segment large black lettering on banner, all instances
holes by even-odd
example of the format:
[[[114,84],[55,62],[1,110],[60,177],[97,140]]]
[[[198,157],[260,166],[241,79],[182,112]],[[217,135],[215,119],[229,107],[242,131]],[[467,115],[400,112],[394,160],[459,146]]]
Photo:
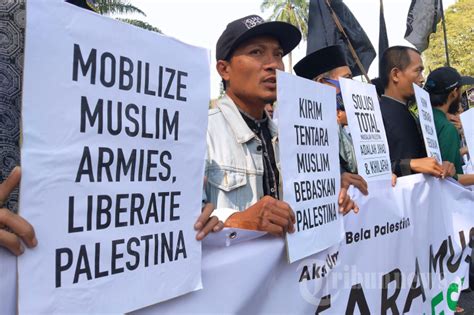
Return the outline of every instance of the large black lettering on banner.
[[[165,231],[158,229],[159,233],[135,236],[127,239],[116,239],[111,242],[111,259],[106,259],[102,242],[96,242],[94,246],[82,244],[73,248],[56,248],[56,287],[92,280],[145,267],[168,263],[187,258],[186,246],[183,231]],[[100,52],[94,48],[85,50],[75,42],[72,52],[72,80],[85,82],[93,86],[100,85],[104,88],[113,88],[136,94],[144,94],[155,97],[158,104],[171,100],[186,102],[187,72],[160,65],[156,66],[140,60],[133,60],[125,56],[117,56],[108,51]],[[97,193],[82,197],[71,195],[68,199],[68,233],[72,234],[153,224],[158,224],[180,220],[180,191],[161,191],[145,194],[138,192],[132,193],[119,193],[112,195]],[[80,108],[80,115],[78,125],[80,133],[165,141],[179,141],[180,111],[164,106],[153,106],[83,95],[76,101]],[[120,183],[121,181],[175,183],[177,179],[172,170],[173,152],[167,149],[128,148],[85,145],[78,163],[75,178],[75,183]],[[106,264],[105,270],[100,268]]]

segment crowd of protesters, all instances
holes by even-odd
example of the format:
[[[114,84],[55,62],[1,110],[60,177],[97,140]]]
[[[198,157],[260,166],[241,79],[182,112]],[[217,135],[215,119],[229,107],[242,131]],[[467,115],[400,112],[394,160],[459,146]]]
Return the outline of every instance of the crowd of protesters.
[[[252,15],[230,22],[216,44],[216,68],[223,82],[225,94],[209,112],[206,170],[203,175],[205,188],[202,213],[195,225],[197,239],[201,240],[210,232],[217,232],[225,226],[263,231],[279,236],[294,232],[295,215],[289,204],[281,200],[282,188],[279,166],[277,127],[271,117],[276,96],[276,70],[284,70],[283,57],[296,47],[302,38],[298,28],[283,22],[266,22],[260,16]],[[464,144],[462,127],[459,121],[461,86],[474,84],[474,78],[462,77],[454,68],[444,67],[432,71],[424,85],[423,62],[419,51],[413,48],[401,46],[387,48],[382,57],[380,71],[379,91],[384,91],[379,100],[389,147],[393,176],[392,186],[396,184],[396,178],[417,173],[422,173],[441,178],[452,177],[464,185],[474,185],[474,175],[464,174],[462,167],[462,156],[468,154]],[[357,174],[357,164],[350,134],[347,129],[347,119],[338,80],[342,77],[352,79],[342,46],[331,46],[308,55],[294,66],[295,73],[299,76],[332,86],[336,89],[337,94],[334,112],[338,121],[341,174],[341,185],[338,200],[340,212],[359,211],[358,207],[348,194],[348,189],[352,184],[365,195],[369,194],[366,181]],[[21,255],[28,248],[34,247],[42,240],[37,240],[32,226],[20,216],[2,207],[10,193],[20,180],[20,168],[16,167],[0,186],[0,246],[7,248],[13,255]],[[413,83],[424,87],[430,94],[440,149],[443,162],[427,156],[418,120],[408,108],[414,99]]]

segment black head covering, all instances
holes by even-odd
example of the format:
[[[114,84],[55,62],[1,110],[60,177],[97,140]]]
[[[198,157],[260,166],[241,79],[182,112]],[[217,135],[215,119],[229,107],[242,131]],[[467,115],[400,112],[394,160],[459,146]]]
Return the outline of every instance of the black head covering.
[[[430,94],[441,94],[448,93],[454,89],[461,86],[466,85],[474,85],[474,78],[469,76],[461,76],[458,71],[454,68],[450,67],[441,67],[436,69],[429,74],[424,87]]]
[[[229,23],[224,31],[219,38],[216,45],[216,60],[227,60],[235,49],[241,44],[249,39],[264,35],[268,35],[276,38],[279,42],[285,56],[298,45],[301,39],[301,33],[296,27],[289,23],[277,21],[266,21],[258,15],[250,15],[231,22]]]
[[[344,66],[348,66],[343,48],[339,45],[332,45],[334,46],[329,46],[316,51],[308,55],[301,60],[294,66],[294,70],[297,75],[309,79],[313,79],[319,75],[326,72],[339,67]]]

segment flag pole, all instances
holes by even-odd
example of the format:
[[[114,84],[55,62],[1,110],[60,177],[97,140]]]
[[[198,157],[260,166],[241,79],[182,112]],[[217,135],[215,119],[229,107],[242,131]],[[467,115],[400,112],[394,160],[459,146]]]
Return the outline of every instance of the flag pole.
[[[348,37],[343,28],[343,27],[334,11],[330,4],[330,0],[325,1],[331,13],[331,15],[338,29],[341,33],[348,46],[349,50],[357,64],[360,70],[366,79],[369,84],[371,81],[367,73],[351,43]]]
[[[450,62],[448,49],[447,38],[446,28],[444,11],[443,4],[442,0],[440,0],[440,5],[442,22],[444,38],[444,42],[446,58],[446,65],[449,66],[450,66]]]
[[[389,44],[386,25],[385,21],[384,14],[383,0],[380,0],[379,15],[379,39],[378,56],[379,70],[381,67],[381,61],[383,53],[389,46]]]

